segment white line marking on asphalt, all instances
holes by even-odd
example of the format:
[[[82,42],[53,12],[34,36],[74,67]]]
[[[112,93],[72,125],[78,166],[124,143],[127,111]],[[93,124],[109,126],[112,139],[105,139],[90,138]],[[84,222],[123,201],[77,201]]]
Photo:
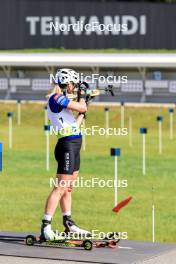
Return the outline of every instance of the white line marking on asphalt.
[[[134,248],[128,247],[118,246],[118,248],[125,249],[132,249]]]

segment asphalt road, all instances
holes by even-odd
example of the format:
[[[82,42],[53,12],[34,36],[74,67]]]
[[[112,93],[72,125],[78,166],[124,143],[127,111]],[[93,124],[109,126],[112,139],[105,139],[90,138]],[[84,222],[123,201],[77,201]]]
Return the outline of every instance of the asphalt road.
[[[113,264],[130,264],[134,263],[141,264],[176,264],[176,244],[169,244],[153,243],[138,241],[132,241],[124,240],[120,242],[119,246],[114,249],[106,248],[95,248],[91,251],[85,251],[84,249],[74,248],[53,248],[37,246],[26,246],[23,241],[13,242],[15,241],[0,241],[0,263],[3,264],[7,263],[10,264],[51,264],[72,264],[76,263],[79,264],[83,263],[87,264],[90,263]],[[16,233],[0,232],[0,236],[3,235],[11,235],[24,237],[27,235],[24,233]]]

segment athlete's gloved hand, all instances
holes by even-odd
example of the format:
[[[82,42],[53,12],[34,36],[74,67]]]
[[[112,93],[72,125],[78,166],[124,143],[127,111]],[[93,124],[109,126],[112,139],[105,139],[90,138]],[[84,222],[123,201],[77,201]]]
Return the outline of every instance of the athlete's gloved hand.
[[[83,115],[85,120],[86,118],[86,112],[82,113],[77,114],[79,115]]]
[[[84,91],[86,93],[89,88],[90,90],[89,85],[88,83],[83,81],[84,82],[80,82],[79,85],[79,90]]]
[[[78,91],[78,100],[79,102],[81,98],[85,100],[85,101],[87,105],[90,100],[91,98],[90,94],[91,96],[91,91],[89,87],[89,84],[85,82],[83,82],[79,84]]]

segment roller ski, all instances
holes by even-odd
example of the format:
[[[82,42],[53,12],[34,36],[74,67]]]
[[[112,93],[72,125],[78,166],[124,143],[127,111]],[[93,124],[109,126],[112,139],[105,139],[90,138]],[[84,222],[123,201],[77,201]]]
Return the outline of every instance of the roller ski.
[[[28,235],[25,240],[27,246],[34,246],[36,245],[41,246],[60,247],[68,248],[69,247],[73,247],[71,248],[77,247],[82,248],[86,250],[92,250],[93,247],[100,248],[106,248],[104,247],[111,248],[116,248],[120,240],[118,237],[118,233],[114,232],[108,234],[104,239],[99,239],[91,238],[87,239],[85,238],[75,239],[74,237],[70,236],[66,236],[62,234],[59,234],[61,235],[55,233],[54,237],[51,239],[47,239],[40,237],[42,236],[38,237],[32,235]]]
[[[30,236],[27,236],[25,242],[26,240],[26,245],[31,246],[37,245],[40,246],[60,247],[64,248],[73,247],[77,247],[82,248],[86,250],[92,250],[93,244],[91,240],[85,239],[70,239],[63,236],[59,236],[58,234],[57,238],[52,239],[48,240],[44,239],[41,239],[41,237],[37,237],[32,235],[28,235]]]
[[[65,216],[63,219],[63,224],[65,227],[65,231],[62,233],[54,232],[51,228],[51,221],[43,220],[42,222],[41,231],[41,235],[38,237],[32,235],[28,235],[25,240],[26,244],[30,246],[36,245],[41,246],[63,247],[77,247],[82,248],[86,250],[90,250],[94,247],[92,246],[99,248],[104,247],[115,248],[118,243],[120,239],[118,237],[118,233],[113,232],[108,234],[105,238],[101,239],[96,239],[92,237],[90,232],[81,228],[77,226],[70,216]]]
[[[106,247],[115,248],[119,241],[120,241],[119,236],[117,232],[112,232],[106,235],[104,239],[97,239],[93,238],[91,233],[83,229],[82,229],[76,225],[74,221],[72,220],[70,216],[65,216],[63,219],[63,224],[65,227],[65,233],[70,235],[71,234],[75,235],[76,234],[81,237],[84,238],[84,236],[92,241],[93,245],[94,246],[99,248],[100,247]]]
[[[41,230],[41,234],[38,238],[32,235],[27,236],[26,239],[26,244],[30,246],[34,245],[58,247],[78,247],[83,248],[86,250],[91,250],[93,246],[93,244],[91,240],[83,238],[81,239],[80,240],[79,235],[85,235],[89,232],[78,227],[71,218],[70,216],[66,216],[68,217],[64,217],[63,222],[66,232],[61,233],[55,232],[51,229],[51,221],[43,220],[42,223]],[[76,232],[78,233],[78,239],[72,238],[74,237],[69,237],[67,234],[71,232],[72,234]]]
[[[91,250],[93,246],[93,242],[87,239],[74,239],[70,238],[64,233],[59,234],[58,232],[54,232],[51,228],[51,221],[43,220],[42,222],[41,231],[41,235],[38,237],[31,235],[27,236],[25,241],[27,245],[31,246],[36,245],[41,246],[60,247],[78,247],[82,248],[86,250]]]
[[[70,236],[76,234],[82,238],[85,238],[83,237],[90,239],[95,247],[106,247],[115,248],[119,241],[120,241],[119,236],[117,232],[112,232],[107,235],[106,235],[104,239],[97,239],[93,238],[90,232],[86,230],[82,229],[76,225],[74,221],[71,218],[71,216],[64,216],[63,221],[63,225],[65,226],[65,230],[64,232]]]
[[[105,248],[103,247],[112,248],[116,248],[120,240],[119,235],[117,232],[112,232],[108,233],[103,239],[98,239],[92,238],[91,240],[93,244],[94,247],[99,248]]]

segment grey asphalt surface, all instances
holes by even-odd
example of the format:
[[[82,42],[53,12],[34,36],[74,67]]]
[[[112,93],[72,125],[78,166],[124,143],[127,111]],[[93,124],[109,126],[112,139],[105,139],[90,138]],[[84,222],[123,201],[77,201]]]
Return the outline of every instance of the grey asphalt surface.
[[[145,260],[142,262],[135,263],[138,264],[175,264],[176,262],[176,250],[172,250],[168,252],[155,257],[150,258],[152,259]]]
[[[130,264],[134,263],[141,264],[176,264],[176,244],[169,244],[153,243],[138,241],[132,241],[124,240],[120,242],[119,246],[114,249],[106,248],[95,248],[91,251],[86,251],[82,249],[78,248],[53,248],[37,246],[26,246],[23,241],[14,242],[4,241],[0,241],[0,263],[3,264],[7,263],[10,264],[49,264],[72,264],[76,263],[79,264],[83,263],[87,264],[90,263],[113,264]],[[10,235],[25,237],[27,233],[10,233]],[[9,235],[9,232],[0,232],[0,236],[3,235]]]
[[[0,256],[0,263],[3,264],[84,264],[81,262],[76,262],[53,260],[38,259],[30,258],[14,257],[4,256]]]

